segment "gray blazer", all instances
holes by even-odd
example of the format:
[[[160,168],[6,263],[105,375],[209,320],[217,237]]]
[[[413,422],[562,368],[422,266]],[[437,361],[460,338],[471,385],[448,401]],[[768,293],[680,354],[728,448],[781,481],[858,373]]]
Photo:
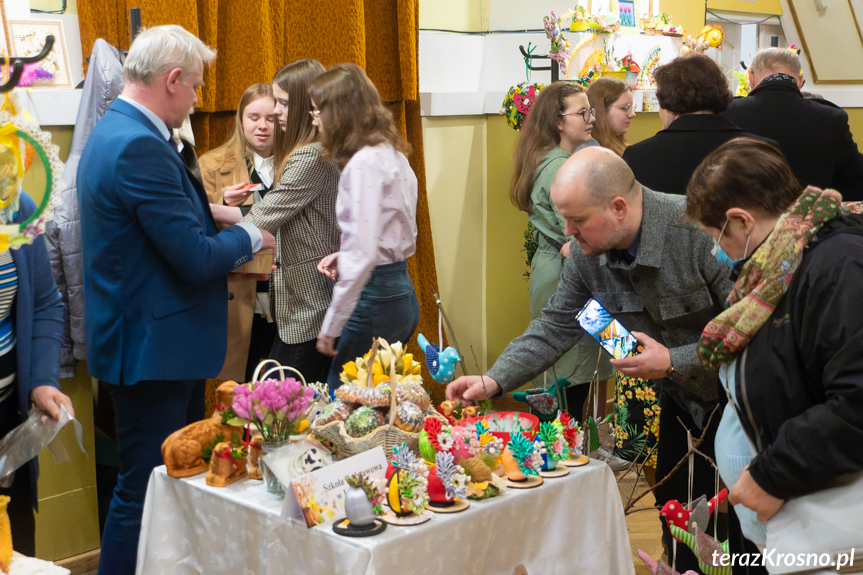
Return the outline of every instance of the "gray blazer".
[[[86,337],[84,319],[83,273],[77,187],[77,170],[80,157],[92,129],[106,112],[123,88],[123,68],[118,50],[100,38],[94,44],[75,126],[71,150],[62,175],[63,186],[57,197],[53,222],[46,231],[53,274],[65,304],[64,333],[64,343],[62,348],[60,378],[74,377],[76,360],[86,360]]]
[[[532,321],[524,334],[511,342],[487,374],[509,391],[531,380],[548,368],[587,333],[575,322],[576,315],[590,298],[596,298],[627,330],[643,332],[668,347],[676,374],[656,382],[690,413],[697,424],[704,425],[710,409],[717,399],[717,373],[702,367],[696,353],[697,342],[706,324],[724,309],[724,303],[733,285],[728,266],[720,263],[711,255],[712,239],[691,222],[685,223],[685,197],[654,192],[642,186],[644,199],[640,243],[635,261],[630,265],[618,258],[615,251],[590,259],[573,243],[570,257],[566,261],[557,290],[540,317]]]

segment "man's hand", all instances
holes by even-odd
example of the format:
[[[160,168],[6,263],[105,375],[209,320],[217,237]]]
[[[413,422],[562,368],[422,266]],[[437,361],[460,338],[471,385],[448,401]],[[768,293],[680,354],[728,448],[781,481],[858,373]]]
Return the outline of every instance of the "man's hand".
[[[321,260],[317,266],[317,270],[331,280],[336,281],[338,276],[338,269],[337,267],[339,252],[337,252],[327,256]]]
[[[271,233],[264,229],[259,228],[263,239],[262,250],[269,249],[274,250],[274,258],[275,256],[275,252],[276,242],[275,238]]]
[[[67,410],[72,417],[74,417],[74,410],[70,398],[54,387],[47,385],[35,387],[31,392],[30,397],[35,406],[45,412],[54,419],[59,419],[60,415],[60,406],[65,405]]]
[[[670,352],[665,346],[641,332],[632,331],[632,335],[642,344],[643,350],[640,354],[622,359],[613,359],[609,362],[626,377],[636,377],[647,380],[664,378],[671,363]]]
[[[459,400],[464,404],[469,404],[472,402],[479,402],[495,395],[501,391],[500,385],[493,379],[487,376],[462,376],[453,381],[446,386],[446,396],[449,401]]]
[[[757,513],[757,521],[765,522],[777,513],[784,501],[773,496],[762,489],[754,480],[748,470],[749,466],[747,464],[737,481],[732,487],[728,499],[732,505],[741,504]]]
[[[223,188],[223,196],[225,205],[235,207],[243,204],[253,192],[249,191],[254,185],[247,182]]]
[[[568,240],[562,247],[559,252],[562,257],[564,258],[568,258],[570,254],[570,243]]]
[[[326,335],[321,332],[318,336],[316,347],[318,352],[324,355],[332,357],[337,354],[335,347],[335,338]]]

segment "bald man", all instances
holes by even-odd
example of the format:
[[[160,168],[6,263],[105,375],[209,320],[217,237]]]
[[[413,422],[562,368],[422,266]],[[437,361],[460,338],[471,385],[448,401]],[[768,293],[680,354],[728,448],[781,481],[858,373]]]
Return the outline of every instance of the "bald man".
[[[801,184],[838,190],[846,201],[863,201],[863,157],[860,153],[851,133],[846,112],[825,99],[806,99],[800,90],[803,85],[802,62],[795,52],[780,48],[770,48],[758,51],[747,70],[752,91],[746,98],[735,98],[724,115],[744,130],[776,141]]]
[[[540,317],[532,321],[524,334],[511,342],[485,376],[462,376],[447,386],[448,400],[476,401],[509,392],[539,375],[586,335],[574,318],[591,297],[596,299],[639,340],[645,350],[637,356],[611,362],[625,375],[651,380],[662,392],[656,480],[665,476],[687,451],[686,432],[677,420],[678,416],[697,438],[718,398],[717,373],[700,365],[695,346],[706,324],[722,311],[731,288],[730,269],[711,255],[712,240],[693,223],[684,221],[685,197],[654,192],[640,185],[624,161],[606,148],[590,147],[575,153],[559,170],[551,189],[551,198],[566,223],[565,233],[573,238],[578,247],[570,244],[570,257],[566,259],[558,288]],[[660,505],[671,499],[686,500],[687,473],[685,467],[655,492]],[[714,473],[703,458],[696,457],[694,497],[714,494]],[[677,570],[699,569],[693,555],[679,545]],[[719,418],[715,417],[704,445],[712,452],[713,437]],[[671,557],[670,534],[663,524],[668,552]]]

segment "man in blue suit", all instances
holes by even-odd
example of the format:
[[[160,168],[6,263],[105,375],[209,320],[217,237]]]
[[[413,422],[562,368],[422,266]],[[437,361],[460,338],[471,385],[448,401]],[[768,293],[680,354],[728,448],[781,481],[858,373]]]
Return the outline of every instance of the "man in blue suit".
[[[90,374],[109,385],[114,397],[120,470],[103,535],[99,571],[102,575],[134,574],[143,505],[149,474],[161,462],[160,445],[170,433],[204,416],[204,379],[217,376],[226,355],[227,330],[227,274],[245,262],[261,247],[275,247],[272,235],[249,224],[238,224],[219,233],[201,184],[189,174],[170,136],[198,101],[196,90],[202,85],[204,65],[214,59],[216,53],[191,34],[177,26],[161,26],[142,32],[134,41],[124,66],[125,90],[92,131],[81,157],[77,175],[83,252],[88,365]]]

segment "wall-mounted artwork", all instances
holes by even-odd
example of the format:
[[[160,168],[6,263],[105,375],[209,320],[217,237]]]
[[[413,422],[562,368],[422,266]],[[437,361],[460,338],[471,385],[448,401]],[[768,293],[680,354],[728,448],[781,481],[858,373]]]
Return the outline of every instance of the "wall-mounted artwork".
[[[635,0],[619,0],[618,5],[618,10],[620,18],[621,27],[637,27],[637,18],[639,17],[636,11]]]
[[[73,88],[71,71],[67,53],[62,20],[40,20],[7,20],[6,36],[9,40],[10,46],[5,53],[17,56],[31,56],[37,54],[42,50],[47,35],[53,35],[55,40],[52,51],[38,64],[44,73],[37,74],[36,79],[28,88]]]

